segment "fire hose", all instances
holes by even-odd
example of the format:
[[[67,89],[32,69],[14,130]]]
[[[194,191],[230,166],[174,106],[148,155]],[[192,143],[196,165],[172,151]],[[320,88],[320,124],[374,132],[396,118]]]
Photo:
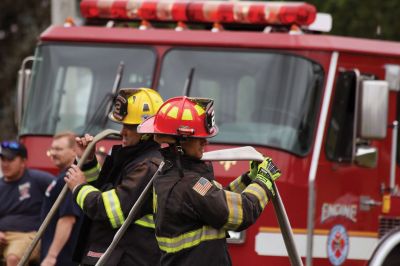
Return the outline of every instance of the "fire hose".
[[[277,220],[281,230],[282,235],[288,254],[290,262],[292,266],[303,266],[303,264],[296,247],[294,242],[292,229],[283,203],[277,187],[275,183],[276,182],[272,182],[274,191],[275,191],[275,196],[271,195],[272,193],[268,191],[268,195],[271,200],[273,204]],[[202,160],[218,161],[243,160],[249,160],[262,162],[264,160],[264,156],[252,147],[250,146],[244,146],[246,147],[235,148],[215,151],[204,153]]]
[[[42,223],[30,245],[24,254],[22,258],[18,264],[18,266],[24,266],[28,261],[34,249],[38,243],[42,236],[44,232],[47,228],[51,220],[61,204],[67,194],[68,190],[67,184],[65,184],[62,190]],[[110,129],[106,129],[98,134],[94,137],[92,142],[88,145],[83,154],[77,165],[80,169],[82,167],[93,148],[95,147],[96,143],[110,135],[119,135],[119,131],[114,130]]]
[[[275,196],[269,195],[273,204],[276,215],[281,231],[288,254],[290,262],[292,266],[304,266],[299,255],[294,242],[290,223],[276,184],[273,181],[273,187],[275,191]],[[260,162],[264,160],[264,156],[257,151],[253,147],[247,146],[245,147],[213,151],[204,153],[202,160],[209,161],[240,161],[251,160]],[[130,225],[136,213],[143,203],[145,196],[149,191],[152,186],[153,181],[160,171],[163,165],[163,161],[131,209],[125,221],[115,235],[110,245],[100,258],[96,265],[96,266],[100,266],[104,265],[127,229]]]

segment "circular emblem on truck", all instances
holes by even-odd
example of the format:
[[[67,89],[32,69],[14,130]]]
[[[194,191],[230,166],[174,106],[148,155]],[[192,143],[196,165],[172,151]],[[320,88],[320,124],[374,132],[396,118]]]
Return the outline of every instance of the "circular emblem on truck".
[[[331,230],[329,234],[327,246],[328,253],[328,257],[331,264],[336,266],[340,265],[344,262],[347,257],[349,249],[349,240],[347,232],[344,226],[340,225],[335,225]]]

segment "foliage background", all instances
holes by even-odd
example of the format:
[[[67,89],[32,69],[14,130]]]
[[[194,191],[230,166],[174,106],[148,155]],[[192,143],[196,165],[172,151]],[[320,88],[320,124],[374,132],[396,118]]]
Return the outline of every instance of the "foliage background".
[[[379,0],[365,0],[361,1],[357,0],[311,0],[306,2],[313,4],[317,7],[318,12],[324,12],[332,14],[333,20],[333,28],[330,34],[346,36],[399,41],[400,39],[400,21],[397,14],[400,10],[400,1],[396,0],[387,0],[383,1]]]
[[[41,32],[47,28],[50,24],[50,8],[51,0],[36,0],[32,1],[20,0],[0,0],[0,7],[0,110],[0,140],[11,139],[17,137],[17,131],[14,121],[14,113],[16,101],[16,83],[17,73],[21,63],[24,58],[34,53],[34,48]],[[400,41],[400,20],[398,16],[400,9],[400,1],[396,0],[387,0],[383,1],[377,0],[312,0],[307,2],[314,4],[319,12],[326,12],[332,14],[333,20],[333,28],[331,34],[337,35],[388,40]]]
[[[37,0],[33,1],[17,0],[1,0],[0,3],[0,93],[0,140],[11,139],[16,137],[17,131],[14,121],[14,111],[16,104],[16,82],[18,69],[23,59],[28,56],[33,54],[35,45],[40,34],[50,23],[50,0]]]

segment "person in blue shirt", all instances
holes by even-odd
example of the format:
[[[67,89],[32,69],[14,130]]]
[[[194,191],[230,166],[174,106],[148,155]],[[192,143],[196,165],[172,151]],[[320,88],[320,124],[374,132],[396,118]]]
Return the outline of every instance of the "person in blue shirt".
[[[0,251],[3,256],[7,266],[17,265],[24,253],[31,243],[40,225],[40,212],[45,192],[50,183],[55,179],[51,174],[41,171],[26,168],[27,151],[26,147],[21,143],[14,141],[5,141],[1,143],[0,161],[3,175],[0,179]],[[30,257],[30,261],[38,261],[39,257],[39,244]]]
[[[79,206],[72,200],[72,193],[68,192],[65,198],[51,220],[43,235],[41,246],[41,266],[71,266],[79,264],[72,261],[73,252],[77,238],[81,213]],[[76,157],[76,147],[75,134],[71,132],[62,132],[55,135],[48,153],[52,161],[60,171],[56,179],[51,183],[46,192],[46,196],[42,208],[42,220],[44,220],[54,203],[57,199],[65,184],[64,177],[67,169],[73,164]]]

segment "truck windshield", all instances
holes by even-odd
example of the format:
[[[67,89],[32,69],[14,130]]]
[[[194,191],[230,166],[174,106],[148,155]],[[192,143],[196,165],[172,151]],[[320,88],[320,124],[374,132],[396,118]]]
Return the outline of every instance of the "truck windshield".
[[[21,130],[21,134],[35,134],[52,135],[58,131],[71,130],[79,134],[87,132],[95,134],[105,128],[111,128],[120,129],[119,125],[108,120],[106,116],[111,98],[111,93],[118,67],[122,60],[124,64],[124,73],[120,87],[147,87],[151,86],[153,72],[155,68],[156,56],[152,49],[128,46],[117,46],[113,47],[107,46],[71,45],[52,43],[39,46],[36,52],[34,65],[32,73],[32,84],[30,88],[29,95]]]
[[[305,155],[310,149],[324,75],[322,67],[314,62],[299,56],[271,51],[222,50],[173,49],[167,53],[162,63],[162,70],[158,86],[158,90],[164,99],[181,95],[191,68],[195,69],[191,88],[187,94],[191,96],[213,98],[215,102],[216,121],[220,131],[218,135],[209,141],[218,143],[263,145],[285,150],[298,155]]]

